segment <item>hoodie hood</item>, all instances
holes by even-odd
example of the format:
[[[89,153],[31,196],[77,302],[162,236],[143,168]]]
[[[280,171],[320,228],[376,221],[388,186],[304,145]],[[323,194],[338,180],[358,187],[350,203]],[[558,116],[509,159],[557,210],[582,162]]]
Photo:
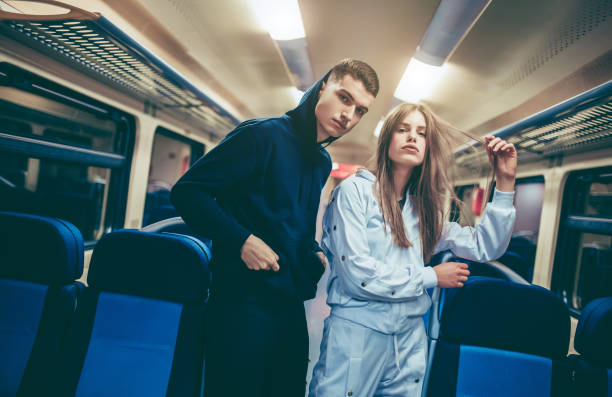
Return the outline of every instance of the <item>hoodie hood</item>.
[[[315,113],[315,109],[319,99],[319,93],[323,83],[328,81],[331,70],[324,75],[304,93],[297,107],[284,114],[290,119],[293,126],[307,147],[313,146],[317,146],[317,126]],[[330,143],[338,138],[330,137],[321,143]]]

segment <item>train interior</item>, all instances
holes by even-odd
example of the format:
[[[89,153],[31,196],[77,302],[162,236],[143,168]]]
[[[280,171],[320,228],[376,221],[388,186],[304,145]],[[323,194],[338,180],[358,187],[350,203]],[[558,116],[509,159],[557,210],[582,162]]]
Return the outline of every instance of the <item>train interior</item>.
[[[462,289],[430,289],[432,306],[424,318],[429,341],[428,369],[422,383],[425,396],[612,396],[612,39],[612,3],[606,0],[480,1],[295,1],[303,26],[302,36],[278,37],[261,20],[261,14],[285,11],[278,3],[261,12],[252,0],[213,2],[133,0],[39,1],[0,1],[0,357],[0,396],[203,395],[205,362],[203,332],[211,276],[208,266],[214,251],[212,241],[188,228],[170,202],[170,190],[179,177],[243,120],[280,115],[295,106],[304,91],[342,57],[362,58],[376,68],[383,86],[367,116],[352,132],[327,148],[335,165],[321,197],[317,232],[332,189],[361,166],[369,166],[381,121],[394,104],[421,99],[450,124],[478,136],[492,134],[516,145],[519,162],[515,192],[517,220],[505,255],[488,263],[471,262],[445,251],[433,257],[430,266],[451,260],[468,263],[472,276]],[[482,144],[462,138],[453,143],[455,191],[463,206],[448,205],[449,220],[473,226],[480,218],[491,171]],[[318,357],[324,319],[330,314],[326,301],[327,270],[319,282],[316,298],[305,302],[310,341],[308,381]],[[440,74],[419,99],[400,92],[418,72],[421,64],[435,66]]]

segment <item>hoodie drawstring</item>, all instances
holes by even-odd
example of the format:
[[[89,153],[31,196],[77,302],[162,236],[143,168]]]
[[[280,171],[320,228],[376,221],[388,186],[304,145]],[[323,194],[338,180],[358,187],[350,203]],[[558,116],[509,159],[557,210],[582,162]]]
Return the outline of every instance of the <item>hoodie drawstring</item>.
[[[393,337],[393,342],[395,358],[396,368],[397,366],[398,371],[400,371],[399,355],[397,339],[397,336],[394,332]]]

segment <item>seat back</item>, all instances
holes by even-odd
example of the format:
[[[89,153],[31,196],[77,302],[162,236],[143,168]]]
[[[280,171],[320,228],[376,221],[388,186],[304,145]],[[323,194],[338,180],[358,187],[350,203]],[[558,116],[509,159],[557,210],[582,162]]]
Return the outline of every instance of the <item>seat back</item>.
[[[473,396],[535,396],[564,395],[569,381],[565,359],[569,343],[570,323],[568,310],[561,300],[544,288],[484,277],[471,277],[462,288],[445,290],[445,304],[441,315],[439,338],[433,346],[431,367],[428,374],[426,396],[466,395]]]
[[[173,217],[156,222],[145,227],[141,230],[152,233],[172,233],[192,236],[203,242],[207,250],[209,258],[211,257],[212,241],[209,239],[202,236],[195,232],[185,223],[181,217]]]
[[[612,297],[594,299],[583,309],[577,328],[574,341],[575,350],[581,355],[570,357],[572,364],[573,394],[578,395],[586,395],[587,389],[589,396],[597,397],[612,396]]]
[[[204,245],[193,237],[173,234],[158,234],[129,230],[110,233],[100,240],[93,253],[88,276],[89,285],[77,310],[75,323],[70,332],[71,344],[64,357],[65,372],[62,382],[60,395],[67,396],[109,395],[116,396],[152,395],[161,396],[199,396],[202,379],[203,357],[203,314],[209,286],[208,257]]]
[[[0,396],[33,395],[45,395],[55,376],[60,350],[65,339],[68,324],[73,314],[79,287],[74,281],[81,276],[83,268],[83,242],[81,234],[74,225],[59,219],[9,212],[0,212],[0,358]]]

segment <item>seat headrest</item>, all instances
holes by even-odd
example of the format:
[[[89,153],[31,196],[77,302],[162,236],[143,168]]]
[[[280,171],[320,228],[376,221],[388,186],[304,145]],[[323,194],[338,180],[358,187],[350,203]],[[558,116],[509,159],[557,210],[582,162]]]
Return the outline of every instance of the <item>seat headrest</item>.
[[[520,284],[498,279],[474,276],[469,278],[462,288],[450,289],[446,290],[446,296],[441,320],[440,337],[449,342],[487,347],[539,355],[552,358],[563,358],[567,355],[570,331],[570,320],[568,308],[559,298],[546,289],[537,286]]]
[[[68,284],[81,277],[83,269],[83,240],[80,231],[73,225],[66,221],[54,218],[10,212],[0,212],[0,278],[4,278],[20,280],[49,285],[57,285]]]
[[[208,267],[209,260],[203,244],[193,237],[175,234],[158,234],[132,230],[121,230],[105,235],[96,245],[91,259],[87,281],[91,287],[104,291],[184,303],[201,303],[206,299],[210,278]]]
[[[574,342],[575,350],[583,355],[585,359],[598,363],[608,368],[612,367],[612,297],[593,299],[582,311],[576,331]]]

